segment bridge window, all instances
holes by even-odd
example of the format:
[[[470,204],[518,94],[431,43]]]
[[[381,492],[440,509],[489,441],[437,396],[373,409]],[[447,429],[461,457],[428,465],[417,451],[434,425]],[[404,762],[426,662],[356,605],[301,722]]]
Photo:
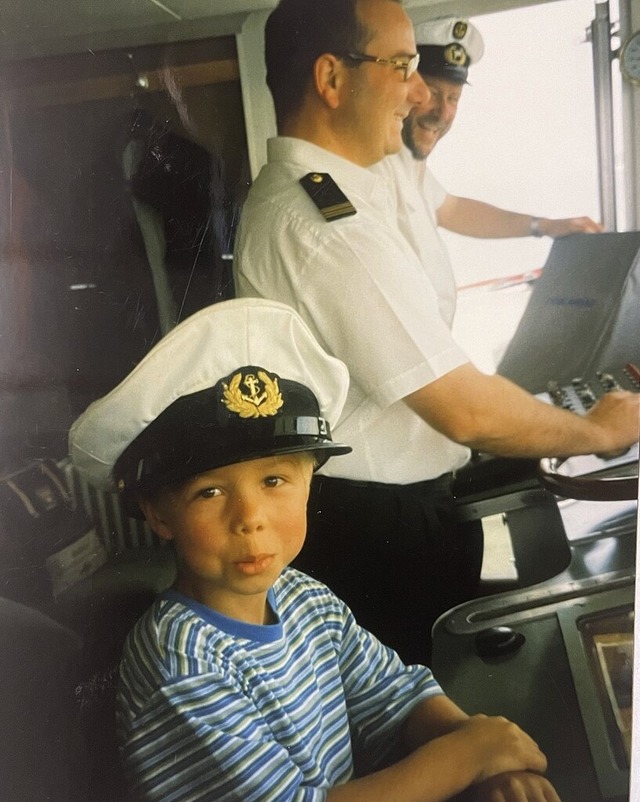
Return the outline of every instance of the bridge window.
[[[450,193],[477,198],[504,208],[540,216],[563,217],[586,215],[599,220],[596,135],[591,47],[585,36],[594,14],[594,0],[564,0],[473,18],[486,43],[483,59],[470,69],[469,84],[464,89],[455,125],[429,158],[429,166]],[[524,310],[531,289],[522,276],[543,266],[552,241],[535,238],[484,240],[443,232],[453,262],[458,284],[462,288],[492,279],[495,283],[460,291],[455,335],[481,369],[493,372]],[[514,276],[519,277],[498,289],[501,281]]]

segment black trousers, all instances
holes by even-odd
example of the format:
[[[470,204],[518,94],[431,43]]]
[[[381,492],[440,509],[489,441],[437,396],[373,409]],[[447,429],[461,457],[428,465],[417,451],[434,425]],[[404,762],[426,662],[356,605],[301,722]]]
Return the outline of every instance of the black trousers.
[[[477,595],[483,548],[481,523],[461,524],[456,518],[449,476],[409,485],[394,485],[314,476],[308,508],[308,532],[306,544],[293,565],[327,584],[352,610],[358,622],[395,650],[406,663],[429,663],[431,654],[431,629],[438,616],[452,607]]]

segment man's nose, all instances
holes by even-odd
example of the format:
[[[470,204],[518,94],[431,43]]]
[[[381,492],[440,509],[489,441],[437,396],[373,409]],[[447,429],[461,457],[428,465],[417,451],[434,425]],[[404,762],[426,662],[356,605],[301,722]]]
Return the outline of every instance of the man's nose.
[[[430,103],[432,99],[432,93],[431,91],[419,73],[415,72],[409,79],[408,95],[407,98],[409,103],[414,107],[422,107]]]

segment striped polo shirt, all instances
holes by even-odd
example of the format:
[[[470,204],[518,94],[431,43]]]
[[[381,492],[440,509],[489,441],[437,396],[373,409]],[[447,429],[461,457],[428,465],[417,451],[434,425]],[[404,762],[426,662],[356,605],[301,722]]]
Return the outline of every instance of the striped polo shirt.
[[[390,752],[404,718],[419,700],[442,692],[427,667],[403,665],[398,656],[357,625],[350,611],[326,586],[288,567],[275,583],[268,596],[277,623],[261,626],[233,620],[172,590],[162,594],[129,634],[121,666],[118,705],[118,726],[123,760],[131,781],[143,799],[167,802],[251,802],[255,800],[325,800],[327,789],[353,778],[354,764],[373,771]]]

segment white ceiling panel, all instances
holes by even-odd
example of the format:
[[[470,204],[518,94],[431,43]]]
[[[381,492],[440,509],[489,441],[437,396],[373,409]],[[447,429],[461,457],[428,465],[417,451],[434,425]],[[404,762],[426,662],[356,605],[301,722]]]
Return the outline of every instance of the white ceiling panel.
[[[201,38],[238,32],[248,13],[274,8],[276,0],[0,0],[0,61],[90,50],[100,50]],[[405,6],[416,22],[433,15],[487,13],[505,8],[536,3],[541,0],[407,0]]]

